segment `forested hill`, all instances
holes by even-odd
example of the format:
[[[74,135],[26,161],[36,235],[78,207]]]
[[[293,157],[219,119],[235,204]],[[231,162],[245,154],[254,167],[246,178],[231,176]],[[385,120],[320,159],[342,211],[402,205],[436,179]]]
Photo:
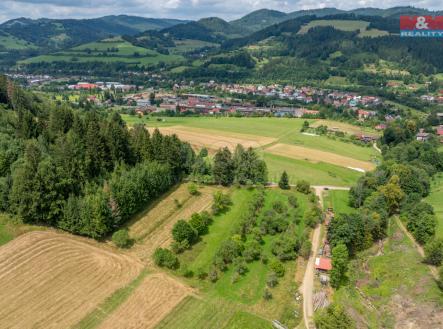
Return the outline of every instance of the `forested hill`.
[[[99,113],[80,109],[74,110],[66,106],[50,103],[17,87],[4,77],[0,77],[0,211],[9,213],[27,223],[36,223],[58,227],[77,234],[100,238],[113,231],[131,216],[174,184],[190,171],[194,158],[194,153],[189,144],[182,142],[175,136],[163,136],[157,130],[150,136],[145,126],[137,126],[130,131],[118,114]]]
[[[31,43],[36,46],[40,47],[61,48],[89,42],[118,35],[133,35],[148,30],[157,30],[169,27],[186,21],[171,19],[158,19],[121,15],[119,16],[107,16],[99,18],[89,19],[35,19],[19,18],[8,21],[0,25],[0,33]]]

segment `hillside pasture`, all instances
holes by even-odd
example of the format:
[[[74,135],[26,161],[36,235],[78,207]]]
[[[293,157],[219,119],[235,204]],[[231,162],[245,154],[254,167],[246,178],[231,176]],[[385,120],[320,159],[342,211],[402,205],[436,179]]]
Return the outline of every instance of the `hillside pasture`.
[[[20,64],[25,64],[45,62],[54,62],[58,61],[75,62],[83,63],[88,62],[101,62],[110,63],[119,62],[137,65],[144,65],[155,64],[161,61],[166,63],[179,62],[184,58],[177,55],[169,55],[161,54],[153,50],[135,46],[130,43],[119,38],[109,39],[85,44],[63,51],[51,54],[34,57],[21,61]]]
[[[149,329],[153,328],[173,309],[187,296],[193,291],[188,287],[162,273],[155,273],[147,276],[136,290],[130,295],[128,299],[109,316],[98,328],[101,329],[117,329],[122,328],[145,329]]]
[[[0,248],[0,280],[1,284],[0,297],[0,328],[67,328],[72,326],[93,310],[108,296],[133,280],[142,271],[142,265],[137,261],[129,257],[98,247],[96,243],[88,243],[86,239],[72,237],[68,235],[45,231],[24,234]]]
[[[211,151],[215,151],[223,147],[228,147],[232,152],[239,143],[245,147],[258,148],[277,141],[275,138],[266,137],[236,133],[220,132],[215,133],[213,130],[178,126],[169,127],[159,128],[160,131],[164,134],[170,135],[175,134],[181,139],[190,143],[194,148],[199,149],[205,147]]]
[[[373,129],[367,127],[354,125],[344,122],[337,121],[324,119],[315,120],[310,126],[315,128],[323,125],[327,126],[330,130],[341,131],[351,135],[355,135],[362,134],[374,136],[380,136],[380,133]]]
[[[369,23],[361,20],[314,20],[301,27],[298,34],[304,34],[308,32],[311,28],[318,27],[322,27],[329,26],[342,31],[365,31],[369,25]]]
[[[191,196],[187,189],[188,184],[182,184],[168,195],[164,197],[159,201],[151,206],[145,211],[135,218],[128,226],[130,236],[136,241],[130,252],[135,256],[148,264],[153,264],[152,255],[157,247],[168,247],[172,241],[171,231],[173,226],[178,220],[190,218],[193,213],[200,212],[209,209],[212,203],[212,195],[215,190],[213,187],[203,187],[199,190],[200,194],[196,196]]]
[[[294,159],[304,160],[315,163],[324,162],[343,167],[351,169],[358,169],[366,171],[374,170],[375,166],[373,163],[359,160],[348,157],[342,156],[334,153],[317,150],[312,149],[300,146],[278,143],[266,149],[266,152]]]

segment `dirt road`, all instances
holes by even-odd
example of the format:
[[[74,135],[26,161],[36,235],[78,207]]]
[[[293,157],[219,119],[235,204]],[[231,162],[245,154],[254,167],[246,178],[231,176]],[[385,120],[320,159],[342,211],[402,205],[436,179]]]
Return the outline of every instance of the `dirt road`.
[[[300,290],[303,295],[303,310],[305,327],[308,329],[315,328],[312,318],[314,314],[313,299],[313,293],[315,272],[314,268],[315,260],[320,243],[321,225],[318,225],[315,229],[312,236],[312,248],[311,255],[308,261],[305,274],[303,280]],[[315,192],[319,199],[319,202],[323,210],[323,191],[328,190],[349,190],[349,187],[325,186],[311,186],[314,188]]]

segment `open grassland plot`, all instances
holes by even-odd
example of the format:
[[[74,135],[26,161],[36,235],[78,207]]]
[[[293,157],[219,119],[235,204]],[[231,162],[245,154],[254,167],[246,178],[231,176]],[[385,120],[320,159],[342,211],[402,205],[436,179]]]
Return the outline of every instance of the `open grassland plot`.
[[[191,196],[187,189],[188,184],[182,184],[169,194],[151,206],[145,211],[135,218],[128,226],[131,238],[135,239],[135,244],[129,252],[149,264],[152,264],[152,255],[157,247],[168,247],[172,241],[171,231],[173,226],[178,220],[190,218],[193,213],[200,212],[209,209],[212,203],[212,195],[215,190],[213,187],[204,187],[200,188],[200,194],[196,196]]]
[[[311,136],[305,135],[300,132],[305,119],[287,118],[234,118],[224,117],[220,118],[208,117],[200,117],[196,118],[163,118],[159,121],[150,119],[149,121],[141,121],[151,127],[163,127],[180,126],[181,130],[193,128],[203,128],[213,136],[222,135],[226,132],[242,134],[255,136],[270,137],[274,138],[278,141],[287,144],[293,144],[323,151],[327,151],[359,160],[368,161],[380,155],[371,147],[365,147],[322,136]],[[317,121],[321,124],[326,124],[330,127],[339,127],[347,131],[358,132],[364,131],[367,134],[371,133],[376,136],[377,133],[368,128],[363,128],[340,122],[329,120],[312,120],[308,120],[311,126],[318,126]],[[140,118],[130,118],[131,121],[144,120]]]
[[[442,238],[443,238],[443,174],[439,174],[432,182],[431,187],[431,192],[429,196],[424,200],[433,206],[435,213],[437,217],[437,225],[436,236]]]
[[[99,248],[86,240],[52,232],[32,232],[21,236],[0,248],[0,280],[2,289],[0,291],[0,328],[67,328],[72,326],[93,310],[112,293],[130,283],[142,271],[142,264],[129,257]]]
[[[315,163],[323,162],[332,164],[337,166],[341,166],[347,168],[363,171],[369,171],[375,168],[375,166],[372,162],[363,161],[348,157],[329,152],[317,150],[305,147],[293,145],[283,144],[278,143],[266,149],[266,152],[271,153],[277,155],[300,160],[304,160]]]
[[[36,230],[44,230],[47,228],[33,225],[29,225],[14,221],[10,216],[4,213],[0,213],[0,246],[12,240],[20,235]]]
[[[187,296],[193,292],[190,288],[164,274],[158,273],[146,276],[143,281],[123,303],[104,321],[97,327],[104,329],[136,328],[143,329],[152,329],[183,300]]]
[[[263,137],[256,135],[251,135],[235,133],[221,132],[216,133],[212,130],[206,129],[177,126],[158,128],[164,134],[170,135],[175,134],[181,139],[190,143],[194,148],[199,149],[205,147],[212,151],[214,151],[227,146],[232,152],[239,143],[246,148],[250,147],[257,148],[273,143],[276,139],[268,137]]]
[[[367,29],[365,30],[361,30],[358,36],[359,37],[363,38],[364,37],[369,37],[373,38],[377,37],[388,36],[390,33],[387,31],[376,29]]]
[[[267,277],[271,270],[268,265],[260,261],[253,261],[247,265],[248,271],[233,283],[234,268],[230,266],[225,272],[221,273],[219,279],[214,283],[196,278],[189,279],[192,285],[199,286],[207,298],[215,303],[221,300],[236,304],[238,304],[238,308],[251,313],[257,314],[266,319],[273,319],[277,318],[290,324],[294,324],[293,311],[287,312],[287,307],[292,308],[293,297],[292,292],[297,290],[294,281],[296,265],[295,261],[289,261],[284,264],[286,271],[285,277],[279,280],[279,286],[272,288],[273,299],[266,302],[263,298]],[[195,273],[202,270],[207,272],[210,268],[214,258],[219,248],[224,241],[235,233],[241,222],[242,215],[246,212],[250,201],[254,195],[254,191],[243,189],[237,189],[232,192],[233,205],[227,213],[214,217],[213,223],[209,228],[209,233],[203,236],[201,241],[196,244],[192,249],[180,255],[180,262]],[[270,210],[276,201],[280,201],[287,205],[288,196],[293,194],[297,197],[299,206],[295,209],[289,207],[289,219],[299,217],[300,221],[296,228],[296,234],[302,236],[304,228],[303,214],[307,207],[307,196],[293,191],[282,191],[278,189],[268,189],[266,192],[265,203],[262,210],[262,214]],[[272,245],[279,235],[266,235],[262,247],[262,254],[271,259],[275,257],[272,253]]]
[[[169,49],[170,52],[176,54],[181,54],[195,50],[206,47],[211,47],[211,48],[220,46],[218,44],[204,41],[187,39],[183,39],[185,40],[179,40],[175,41],[175,47]]]
[[[375,130],[368,127],[354,125],[344,122],[337,121],[324,119],[319,119],[321,120],[315,120],[310,126],[315,128],[319,126],[324,125],[328,126],[329,129],[336,129],[336,130],[344,132],[348,134],[352,134],[356,135],[359,134],[363,134],[375,136],[379,136],[381,134]]]
[[[278,182],[284,170],[288,173],[290,182],[294,184],[299,180],[306,180],[313,185],[324,185],[349,186],[355,183],[362,174],[362,173],[353,170],[323,162],[313,163],[307,161],[294,159],[265,152],[262,154],[268,166],[268,179],[274,182]]]
[[[210,328],[227,329],[271,329],[272,325],[268,321],[248,312],[240,311],[233,305],[222,301],[222,300],[215,302],[198,299],[194,297],[189,296],[182,301],[174,310],[160,322],[156,329],[206,329]]]
[[[360,20],[314,20],[303,26],[299,31],[298,34],[304,34],[308,32],[311,28],[318,27],[322,27],[329,26],[334,28],[338,30],[347,31],[365,31],[369,24],[370,23]]]
[[[356,260],[351,261],[349,273],[349,284],[339,289],[334,295],[334,301],[344,306],[349,315],[356,321],[358,328],[441,328],[443,319],[443,296],[436,283],[412,243],[404,234],[392,219],[388,236],[381,251],[376,244],[370,249],[359,254]]]
[[[349,191],[343,190],[329,190],[324,192],[324,207],[325,209],[329,208],[333,208],[334,214],[339,214],[343,213],[348,214],[356,211],[357,210],[349,206]]]

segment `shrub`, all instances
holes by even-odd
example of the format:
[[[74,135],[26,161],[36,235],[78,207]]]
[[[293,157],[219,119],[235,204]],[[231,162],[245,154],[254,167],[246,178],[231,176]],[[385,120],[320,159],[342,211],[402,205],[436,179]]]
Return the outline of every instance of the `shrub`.
[[[266,282],[267,286],[271,288],[276,287],[278,283],[278,279],[276,273],[272,271],[272,272],[269,273]]]
[[[301,181],[297,181],[296,185],[296,189],[297,191],[302,193],[307,194],[310,192],[310,186],[309,182],[308,182],[304,180],[299,180]]]
[[[171,269],[176,269],[179,267],[179,263],[178,259],[169,249],[163,248],[157,248],[155,251],[153,256],[155,264],[161,267],[165,267]]]
[[[208,232],[208,228],[210,224],[211,220],[209,213],[205,212],[200,213],[202,214],[195,213],[192,215],[190,221],[189,219],[189,223],[193,229],[197,231],[198,235],[203,235],[207,233]]]
[[[298,202],[297,198],[293,195],[291,195],[288,197],[288,201],[289,205],[293,207],[293,208],[297,208],[298,206]]]
[[[260,243],[256,240],[250,240],[245,243],[245,248],[243,252],[243,255],[246,261],[249,262],[260,259],[261,251],[261,247]]]
[[[201,280],[207,279],[205,278],[209,275],[208,274],[203,268],[198,268],[196,272],[197,277]]]
[[[436,266],[440,266],[442,264],[443,260],[443,239],[435,239],[427,244],[425,248],[426,257],[425,258],[425,262],[432,265]]]
[[[274,201],[272,205],[273,209],[279,214],[285,213],[287,211],[287,207],[284,205],[282,201],[276,200],[278,201]]]
[[[122,248],[128,248],[131,244],[132,241],[131,240],[127,229],[121,229],[117,231],[112,235],[112,240],[117,247]]]
[[[191,195],[196,196],[194,195],[198,195],[201,193],[198,190],[198,188],[196,184],[192,183],[188,185],[188,191]]]
[[[175,241],[180,242],[184,242],[182,241],[187,240],[189,244],[191,244],[196,241],[195,240],[197,236],[197,232],[194,230],[190,224],[183,220],[179,220],[174,226],[172,230],[172,234]]]
[[[311,252],[312,246],[312,245],[310,241],[311,240],[305,239],[302,244],[300,250],[300,256],[307,260],[309,257]]]
[[[238,257],[234,259],[233,263],[234,267],[234,271],[241,275],[245,274],[248,270],[246,263],[243,257]]]
[[[218,272],[216,267],[214,265],[210,270],[208,274],[208,277],[211,282],[216,282],[218,279]]]
[[[279,277],[283,277],[285,273],[285,269],[283,264],[277,259],[272,259],[269,264],[270,269],[275,272],[275,274]]]
[[[182,242],[174,241],[171,244],[171,250],[176,254],[177,254],[181,253],[190,248],[190,244],[189,244],[188,240],[184,239],[186,240],[180,241]]]
[[[215,215],[222,213],[228,210],[229,206],[231,205],[231,201],[230,196],[219,191],[218,191],[214,193],[213,197],[213,201],[212,210]]]
[[[265,289],[264,292],[263,297],[265,300],[269,300],[273,298],[271,297],[273,297],[271,292],[267,289]]]

